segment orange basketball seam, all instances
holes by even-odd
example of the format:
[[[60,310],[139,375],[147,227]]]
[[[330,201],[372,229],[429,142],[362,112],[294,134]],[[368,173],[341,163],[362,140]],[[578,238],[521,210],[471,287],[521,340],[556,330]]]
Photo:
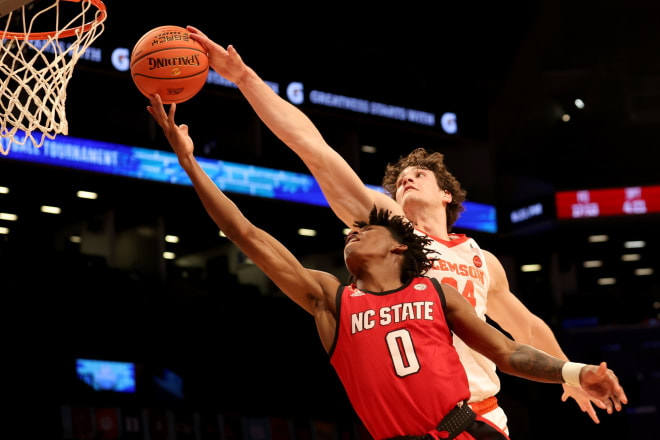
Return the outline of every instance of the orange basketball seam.
[[[181,80],[181,79],[193,77],[208,72],[208,68],[204,70],[206,71],[201,71],[196,73],[184,76],[168,77],[163,78],[161,77],[151,76],[139,73],[136,73],[132,76],[137,77],[141,77],[150,79],[165,80]]]

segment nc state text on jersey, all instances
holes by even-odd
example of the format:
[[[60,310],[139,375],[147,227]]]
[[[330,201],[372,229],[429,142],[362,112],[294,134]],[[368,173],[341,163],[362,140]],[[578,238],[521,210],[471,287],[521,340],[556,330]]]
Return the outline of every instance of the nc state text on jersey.
[[[378,312],[378,322],[380,326],[384,326],[408,320],[427,320],[432,321],[433,301],[420,301],[416,302],[398,304],[387,307],[381,307]],[[351,322],[352,334],[371,329],[376,325],[376,310],[369,309],[363,312],[353,313],[351,316]]]

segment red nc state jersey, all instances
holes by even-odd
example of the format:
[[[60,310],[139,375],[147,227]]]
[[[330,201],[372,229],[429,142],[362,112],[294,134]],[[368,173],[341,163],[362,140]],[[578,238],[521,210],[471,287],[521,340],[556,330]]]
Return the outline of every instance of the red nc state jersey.
[[[490,284],[490,279],[485,258],[482,251],[474,240],[462,234],[449,234],[449,241],[429,236],[434,241],[428,246],[435,251],[428,257],[436,259],[431,270],[425,274],[436,279],[442,284],[450,284],[470,302],[480,319],[486,321],[487,305],[487,296]],[[492,361],[468,347],[458,336],[454,335],[454,345],[467,374],[471,395],[469,402],[478,402],[495,395],[500,389],[500,382],[496,372],[496,366]],[[423,235],[423,230],[417,232]]]
[[[334,343],[329,353],[331,362],[337,373],[357,414],[375,440],[401,435],[421,435],[434,429],[443,417],[460,401],[469,398],[467,378],[453,345],[452,335],[445,318],[445,297],[437,281],[426,277],[419,277],[399,289],[378,293],[358,290],[353,286],[340,286],[337,296],[337,329]]]

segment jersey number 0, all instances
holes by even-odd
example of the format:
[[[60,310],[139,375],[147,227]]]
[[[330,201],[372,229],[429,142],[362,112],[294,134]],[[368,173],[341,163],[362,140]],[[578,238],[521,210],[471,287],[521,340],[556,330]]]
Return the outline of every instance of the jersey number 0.
[[[411,335],[407,329],[399,329],[387,333],[386,338],[387,344],[396,374],[400,377],[404,377],[416,373],[420,370],[419,362],[415,350]]]

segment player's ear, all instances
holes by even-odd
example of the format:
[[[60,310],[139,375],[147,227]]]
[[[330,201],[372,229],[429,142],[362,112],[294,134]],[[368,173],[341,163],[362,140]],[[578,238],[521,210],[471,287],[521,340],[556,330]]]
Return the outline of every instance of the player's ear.
[[[447,190],[444,190],[444,192],[443,199],[449,204],[452,202],[453,198],[453,196],[451,192]]]
[[[399,255],[404,253],[408,248],[408,246],[404,244],[399,243],[395,243],[391,246],[390,250],[392,253],[399,254]]]

